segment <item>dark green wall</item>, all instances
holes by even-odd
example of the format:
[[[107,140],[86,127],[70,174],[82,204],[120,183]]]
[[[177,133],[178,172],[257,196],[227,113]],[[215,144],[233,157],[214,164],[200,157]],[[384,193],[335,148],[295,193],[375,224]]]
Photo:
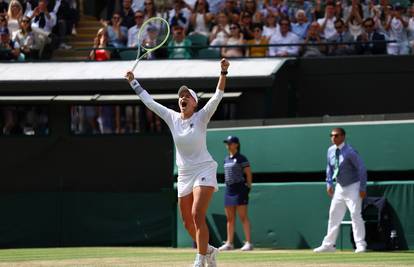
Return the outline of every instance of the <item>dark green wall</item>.
[[[313,248],[319,246],[326,232],[330,199],[326,194],[325,183],[310,183],[254,184],[250,197],[249,215],[251,220],[254,245],[261,248],[287,248],[291,249],[304,248]],[[414,197],[414,181],[410,182],[387,182],[369,183],[368,192],[369,196],[385,196],[391,205],[393,212],[395,225],[400,238],[400,247],[414,249]],[[208,221],[211,231],[212,243],[218,246],[226,238],[224,204],[224,188],[220,185],[220,190],[214,196],[208,212]],[[182,247],[192,246],[191,240],[183,228],[181,221],[178,215],[177,228],[177,246]],[[240,245],[244,238],[241,226],[238,220],[235,239],[236,244]],[[343,239],[345,247],[350,247],[349,234],[350,229],[346,226],[344,230]]]
[[[317,125],[291,126],[284,126],[231,129],[209,129],[207,139],[208,150],[219,164],[218,172],[223,173],[223,160],[226,153],[223,141],[228,135],[235,135],[240,138],[242,153],[249,158],[254,173],[312,172],[324,171],[326,164],[326,152],[330,144],[329,134],[334,125],[324,124]],[[334,124],[346,128],[349,143],[358,150],[367,166],[368,170],[375,171],[381,171],[414,170],[414,158],[411,153],[414,149],[414,139],[410,137],[414,135],[414,122],[408,123],[399,123],[380,122],[374,123]]]
[[[0,208],[2,216],[0,222],[0,247],[4,248],[15,247],[35,247],[68,246],[146,245],[169,246],[173,243],[175,197],[172,191],[159,193],[114,193],[70,192],[62,193],[52,192],[22,193],[0,193]]]

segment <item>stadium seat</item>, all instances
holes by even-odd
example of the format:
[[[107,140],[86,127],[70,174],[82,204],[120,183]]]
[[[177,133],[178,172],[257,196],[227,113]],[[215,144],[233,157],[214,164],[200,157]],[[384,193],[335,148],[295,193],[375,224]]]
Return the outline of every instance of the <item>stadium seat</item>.
[[[197,54],[197,58],[220,58],[221,56],[221,55],[219,50],[208,48],[204,48],[206,49],[200,49]]]
[[[123,50],[125,51],[120,51],[119,54],[121,59],[124,60],[135,60],[137,57],[137,50]]]
[[[195,46],[192,50],[192,55],[193,53],[194,57],[197,57],[200,50],[205,48],[201,48],[208,45],[208,37],[205,36],[200,34],[191,34],[193,35],[189,35],[188,38],[191,42],[193,47],[194,46]]]

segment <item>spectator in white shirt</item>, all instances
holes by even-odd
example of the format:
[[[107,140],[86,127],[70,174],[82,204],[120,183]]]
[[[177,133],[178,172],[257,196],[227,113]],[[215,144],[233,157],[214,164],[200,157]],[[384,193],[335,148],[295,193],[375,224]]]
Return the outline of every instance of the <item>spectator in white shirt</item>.
[[[322,35],[325,39],[328,39],[332,37],[332,36],[336,34],[334,23],[336,21],[335,12],[335,8],[334,4],[330,3],[326,5],[325,12],[325,17],[317,20],[321,27]]]
[[[46,0],[39,0],[38,6],[32,11],[30,11],[27,15],[31,18],[32,22],[32,26],[33,30],[36,30],[41,31],[47,34],[51,33],[53,28],[56,24],[56,16],[53,12],[49,12],[47,8],[47,4]]]
[[[269,43],[272,44],[286,44],[286,46],[275,46],[269,47],[269,56],[297,56],[299,52],[299,45],[288,45],[291,44],[298,44],[300,41],[299,37],[295,34],[291,32],[290,27],[290,20],[286,18],[282,18],[279,22],[280,32],[272,36]]]
[[[388,23],[386,25],[385,29],[388,30],[390,40],[395,40],[397,43],[388,43],[388,54],[397,55],[405,55],[409,53],[408,39],[407,34],[408,21],[402,14],[404,9],[400,6],[395,6],[392,11],[388,19]]]
[[[229,19],[227,15],[223,12],[220,12],[216,17],[216,19],[217,25],[214,26],[211,33],[210,38],[209,36],[210,41],[210,45],[214,46],[215,45],[219,46],[220,45],[224,45],[227,41],[227,40],[230,36],[230,30]]]
[[[13,38],[14,38],[19,30],[19,22],[23,17],[23,10],[22,6],[18,0],[11,0],[9,4],[8,13],[7,12],[8,20],[8,28],[11,33],[12,37]]]
[[[195,7],[191,15],[190,22],[192,26],[193,30],[192,33],[196,34],[200,34],[208,37],[210,34],[209,26],[213,18],[213,16],[209,11],[209,5],[207,1],[205,0],[197,0],[196,4],[195,2]]]
[[[134,16],[136,25],[132,26],[128,31],[128,39],[127,46],[131,48],[134,47],[138,47],[138,34],[141,27],[144,21],[144,13],[141,11],[136,11]]]
[[[263,34],[261,34],[270,40],[270,38],[274,35],[279,32],[279,29],[278,24],[277,24],[275,15],[271,12],[268,12],[266,18],[266,22],[264,27],[263,28]]]

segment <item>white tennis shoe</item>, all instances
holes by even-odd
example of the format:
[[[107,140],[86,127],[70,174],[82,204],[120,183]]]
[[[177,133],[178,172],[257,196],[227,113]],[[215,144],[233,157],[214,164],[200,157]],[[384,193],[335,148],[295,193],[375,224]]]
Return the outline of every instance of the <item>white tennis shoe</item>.
[[[367,252],[366,247],[362,246],[357,246],[357,249],[356,247],[355,253],[363,253]]]
[[[234,248],[233,244],[227,242],[225,243],[220,247],[219,248],[218,250],[221,251],[226,251],[233,250]]]
[[[197,253],[194,263],[193,267],[205,267],[206,256],[202,255]]]
[[[253,245],[249,242],[245,242],[245,243],[241,249],[241,251],[249,251],[253,250]]]
[[[206,257],[206,262],[208,267],[217,267],[216,258],[216,257],[219,252],[220,251],[216,248],[210,245],[208,245],[208,248],[207,253],[205,259]]]
[[[319,247],[314,249],[313,251],[316,253],[332,252],[335,252],[336,250],[337,249],[333,246],[322,245]]]

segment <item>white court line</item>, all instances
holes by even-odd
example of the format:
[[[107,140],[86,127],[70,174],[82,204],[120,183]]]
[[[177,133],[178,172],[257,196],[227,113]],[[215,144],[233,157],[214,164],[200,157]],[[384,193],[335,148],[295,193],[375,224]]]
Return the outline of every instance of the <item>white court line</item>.
[[[338,122],[320,123],[298,124],[277,125],[263,126],[240,127],[236,127],[216,128],[208,129],[208,131],[234,130],[245,130],[266,129],[289,128],[304,128],[313,127],[336,126],[342,126],[375,125],[382,125],[405,124],[414,124],[414,120],[392,120],[386,121],[372,121],[350,122]]]

